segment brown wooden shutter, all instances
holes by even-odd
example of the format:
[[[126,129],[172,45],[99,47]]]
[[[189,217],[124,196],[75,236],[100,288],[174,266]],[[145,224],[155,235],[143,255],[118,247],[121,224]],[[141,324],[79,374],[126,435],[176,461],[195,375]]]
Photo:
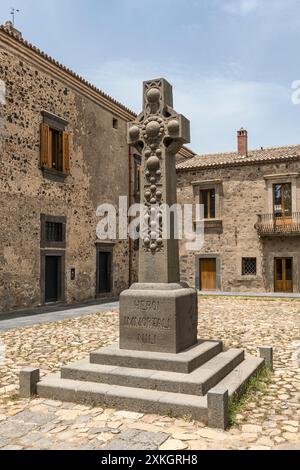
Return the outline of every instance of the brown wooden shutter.
[[[65,173],[69,173],[70,171],[70,137],[69,133],[65,132],[63,134],[63,170]]]
[[[48,125],[42,122],[41,127],[40,133],[41,149],[41,167],[44,168],[44,167],[51,168],[52,164],[51,157],[51,144],[50,133],[50,129]]]

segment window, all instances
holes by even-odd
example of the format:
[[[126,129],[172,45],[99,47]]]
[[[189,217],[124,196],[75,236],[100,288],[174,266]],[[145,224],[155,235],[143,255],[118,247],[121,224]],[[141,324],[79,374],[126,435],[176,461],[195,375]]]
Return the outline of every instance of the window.
[[[204,218],[207,219],[214,219],[216,216],[216,203],[215,205],[216,198],[216,194],[215,189],[209,189],[205,190],[201,190],[200,193],[200,204],[204,205]]]
[[[245,276],[256,276],[257,272],[257,259],[255,258],[243,258],[242,261],[242,275]]]
[[[62,216],[56,216],[41,214],[41,248],[65,248],[66,244],[66,217]]]
[[[41,145],[41,167],[43,170],[45,177],[49,177],[55,175],[61,174],[65,177],[70,171],[70,150],[69,135],[65,130],[67,122],[58,117],[46,112],[43,112],[43,122],[41,125],[40,139]],[[63,180],[60,176],[59,181]]]
[[[51,154],[50,158],[51,162],[51,166],[52,168],[57,170],[58,171],[63,171],[63,134],[62,132],[55,129],[53,129],[49,128],[49,134],[50,144]]]
[[[118,119],[114,118],[113,119],[113,127],[114,129],[118,129]]]
[[[49,242],[62,242],[63,240],[63,225],[62,223],[46,221],[46,241]]]
[[[292,217],[292,188],[291,183],[283,183],[278,184],[274,184],[273,187],[274,210],[274,214],[276,218]]]

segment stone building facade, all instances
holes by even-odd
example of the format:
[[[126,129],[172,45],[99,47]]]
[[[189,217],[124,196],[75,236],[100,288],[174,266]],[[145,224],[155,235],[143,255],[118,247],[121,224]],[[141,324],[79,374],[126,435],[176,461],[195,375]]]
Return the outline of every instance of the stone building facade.
[[[2,92],[1,113],[2,126],[0,168],[0,311],[29,308],[51,302],[77,303],[97,297],[116,296],[129,285],[129,241],[106,243],[97,243],[96,230],[97,221],[96,210],[99,204],[110,203],[117,207],[119,195],[129,195],[129,151],[126,140],[127,121],[132,118],[133,113],[24,41],[9,25],[0,29],[0,79]]]
[[[98,241],[96,234],[97,219],[96,210],[100,204],[112,204],[118,213],[119,196],[128,196],[130,202],[139,202],[139,190],[140,158],[127,144],[127,122],[136,118],[134,113],[24,40],[21,33],[8,22],[0,30],[0,285],[0,313],[31,308],[51,304],[73,304],[99,298],[115,298],[135,280],[137,275],[137,244],[127,240]],[[184,148],[178,156],[178,162],[195,155],[190,151]]]
[[[247,132],[243,128],[238,133],[238,152],[197,156],[178,165],[178,200],[181,204],[190,203],[204,204],[205,210],[205,228],[204,247],[198,252],[181,252],[181,263],[182,279],[204,291],[249,292],[300,292],[300,146],[264,149],[248,151]]]

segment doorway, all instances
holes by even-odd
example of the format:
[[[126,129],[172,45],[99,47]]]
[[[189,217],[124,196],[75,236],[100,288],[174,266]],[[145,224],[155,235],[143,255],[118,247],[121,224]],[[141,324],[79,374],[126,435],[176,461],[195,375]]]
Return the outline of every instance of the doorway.
[[[107,294],[111,293],[112,289],[112,251],[98,251],[97,254],[97,295]]]
[[[205,291],[213,291],[217,290],[217,262],[216,258],[204,258],[200,259],[200,290]]]
[[[292,187],[291,183],[286,183],[282,184],[274,184],[273,187],[274,211],[274,216],[275,226],[279,228],[281,227],[290,226],[292,223]]]
[[[293,291],[293,258],[275,258],[275,284],[274,288],[275,292],[292,293]]]
[[[45,256],[45,303],[49,303],[56,302],[60,300],[62,291],[61,286],[61,275],[60,277],[61,269],[61,257],[57,256]]]

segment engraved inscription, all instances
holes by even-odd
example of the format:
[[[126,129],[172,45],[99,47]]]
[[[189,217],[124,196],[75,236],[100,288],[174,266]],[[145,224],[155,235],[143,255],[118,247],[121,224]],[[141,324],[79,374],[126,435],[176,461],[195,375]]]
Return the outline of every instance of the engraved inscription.
[[[150,345],[156,345],[156,335],[148,334],[138,334],[138,343],[145,345],[145,344]]]
[[[137,328],[153,330],[170,330],[171,328],[170,322],[170,318],[147,317],[128,316],[124,316],[126,317],[123,317],[123,326],[131,327],[132,328]]]
[[[134,305],[138,310],[145,312],[152,312],[150,311],[158,312],[160,303],[159,301],[145,300],[135,300]]]

